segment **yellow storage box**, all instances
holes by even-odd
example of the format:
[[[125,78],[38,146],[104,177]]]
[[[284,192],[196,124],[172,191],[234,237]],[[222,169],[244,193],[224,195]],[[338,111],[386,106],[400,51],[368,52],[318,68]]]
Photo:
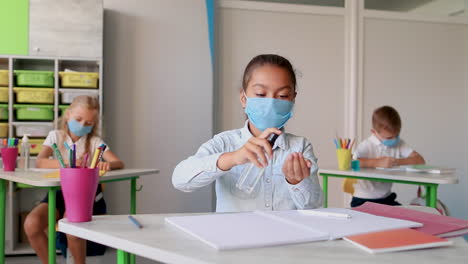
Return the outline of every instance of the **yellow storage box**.
[[[8,136],[8,123],[0,123],[0,138],[7,138]]]
[[[30,138],[28,139],[31,146],[30,153],[32,155],[37,155],[41,151],[43,144],[44,140],[45,140],[44,138],[40,139],[32,139]],[[19,149],[18,152],[21,153],[21,145],[22,141],[20,138],[18,146]]]
[[[0,86],[8,86],[9,84],[9,71],[7,70],[0,70]]]
[[[8,103],[9,100],[8,87],[0,87],[0,103]]]
[[[16,102],[19,103],[34,103],[49,104],[53,104],[54,102],[54,89],[52,88],[35,88],[15,87],[13,89],[16,94]]]
[[[98,88],[98,84],[99,74],[95,72],[60,72],[59,75],[60,75],[61,83],[61,87],[67,88]]]

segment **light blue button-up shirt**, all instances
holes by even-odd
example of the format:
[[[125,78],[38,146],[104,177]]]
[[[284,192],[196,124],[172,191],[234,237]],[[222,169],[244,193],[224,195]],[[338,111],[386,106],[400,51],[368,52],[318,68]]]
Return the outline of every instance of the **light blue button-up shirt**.
[[[265,173],[253,191],[249,194],[237,188],[236,183],[243,169],[250,164],[236,166],[227,171],[220,170],[217,166],[217,161],[222,154],[235,151],[242,147],[252,136],[246,124],[243,128],[234,130],[226,131],[216,135],[200,147],[196,154],[179,163],[173,173],[172,181],[175,188],[185,192],[190,192],[216,181],[216,193],[217,199],[216,212],[231,212],[261,210],[284,210],[314,208],[322,207],[323,195],[317,176],[318,167],[311,143],[305,138],[286,133],[281,134],[277,139],[273,147],[273,158],[265,169]],[[288,155],[294,152],[301,152],[305,158],[310,160],[312,164],[309,177],[294,185],[288,183],[282,171],[282,167]]]

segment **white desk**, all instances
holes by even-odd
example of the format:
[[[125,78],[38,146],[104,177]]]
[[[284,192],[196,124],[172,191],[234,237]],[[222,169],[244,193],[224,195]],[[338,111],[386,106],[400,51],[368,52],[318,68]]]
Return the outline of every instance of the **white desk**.
[[[328,177],[352,178],[356,179],[377,181],[397,183],[419,185],[425,186],[427,195],[426,196],[426,205],[435,208],[437,201],[437,189],[439,184],[454,184],[458,183],[458,177],[456,173],[444,174],[436,174],[412,172],[400,171],[388,171],[376,169],[363,168],[359,171],[343,171],[335,169],[319,169],[319,175],[323,177],[322,186],[324,194],[324,207],[327,207],[328,195]]]
[[[127,252],[165,263],[181,263],[186,264],[205,263],[236,263],[251,264],[266,263],[270,264],[281,263],[346,263],[350,264],[401,263],[447,264],[452,263],[465,263],[468,259],[468,243],[461,238],[455,238],[453,247],[429,249],[374,255],[370,254],[342,240],[310,243],[275,247],[227,251],[217,251],[195,238],[164,222],[164,218],[171,215],[135,215],[136,219],[144,226],[140,230],[130,222],[126,215],[118,215],[94,216],[92,222],[84,223],[70,223],[63,219],[59,221],[59,231],[90,240],[118,249],[118,264],[124,264],[128,262]]]
[[[7,181],[29,185],[35,188],[43,188],[48,189],[48,209],[48,237],[54,239],[48,239],[49,264],[54,264],[56,260],[55,251],[56,246],[55,235],[55,216],[56,198],[55,191],[60,188],[60,178],[47,178],[43,176],[48,172],[30,171],[26,172],[22,171],[6,172],[0,169],[0,263],[4,263],[5,249],[5,222],[6,188],[6,183]],[[160,173],[158,169],[124,169],[122,170],[116,170],[107,172],[104,176],[99,177],[100,183],[131,180],[130,208],[130,214],[136,214],[136,180],[141,176]],[[131,261],[135,261],[133,257]]]

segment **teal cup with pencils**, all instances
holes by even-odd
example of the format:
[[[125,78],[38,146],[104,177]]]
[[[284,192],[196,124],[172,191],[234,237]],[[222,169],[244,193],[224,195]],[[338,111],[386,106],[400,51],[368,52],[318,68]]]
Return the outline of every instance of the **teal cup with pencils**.
[[[61,168],[60,171],[61,186],[65,203],[65,216],[69,222],[87,222],[92,220],[93,207],[99,180],[99,168]]]
[[[346,139],[335,138],[334,141],[336,149],[337,160],[338,164],[338,169],[343,171],[352,169],[351,168],[352,152],[352,148],[354,144],[354,140]]]

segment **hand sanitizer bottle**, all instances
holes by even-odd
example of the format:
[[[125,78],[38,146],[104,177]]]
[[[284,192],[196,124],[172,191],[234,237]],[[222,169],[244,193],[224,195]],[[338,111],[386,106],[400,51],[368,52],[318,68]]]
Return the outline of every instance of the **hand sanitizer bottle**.
[[[260,168],[255,165],[256,164],[251,163],[246,165],[241,174],[236,184],[237,188],[244,191],[249,194],[252,192],[259,181],[264,174],[265,170],[265,168]],[[269,138],[270,145],[273,147],[274,143],[276,140],[278,136],[277,134],[272,134]]]
[[[28,134],[24,134],[23,138],[22,139],[20,157],[20,169],[21,167],[25,170],[23,171],[27,171],[29,170],[30,154],[30,148],[31,146],[29,142]]]

